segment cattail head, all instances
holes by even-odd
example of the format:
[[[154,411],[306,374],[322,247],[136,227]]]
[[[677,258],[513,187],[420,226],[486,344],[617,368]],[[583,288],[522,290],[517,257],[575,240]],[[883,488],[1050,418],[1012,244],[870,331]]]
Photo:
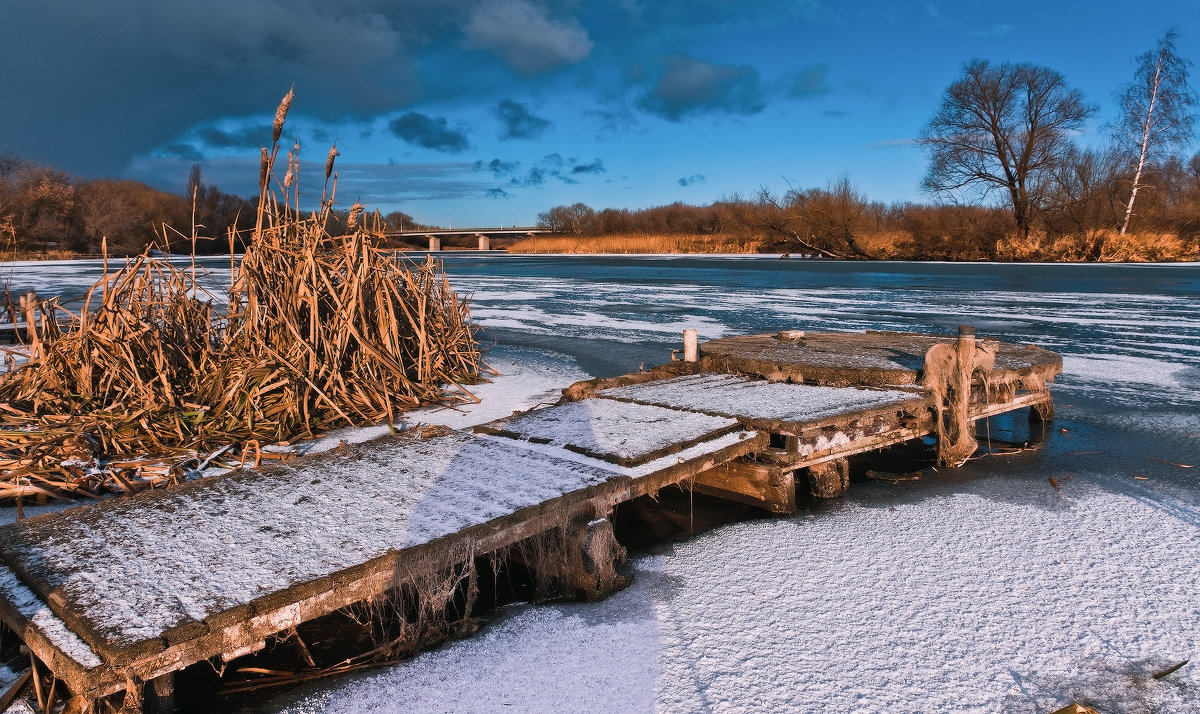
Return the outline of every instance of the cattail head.
[[[268,176],[270,161],[267,148],[265,147],[261,147],[260,168],[260,180],[259,178],[260,189],[264,189],[267,185]]]
[[[273,124],[273,129],[272,142],[276,142],[280,137],[287,113],[294,97],[294,85],[283,98],[276,111]]]
[[[347,230],[354,230],[357,225],[360,214],[364,211],[365,207],[364,205],[357,201],[350,208],[347,224]]]
[[[290,187],[295,176],[294,167],[295,156],[293,152],[289,150],[288,155],[288,167],[283,182],[285,188]]]
[[[325,178],[329,179],[332,172],[335,159],[339,154],[336,148],[336,142],[331,148],[329,152],[325,166]]]

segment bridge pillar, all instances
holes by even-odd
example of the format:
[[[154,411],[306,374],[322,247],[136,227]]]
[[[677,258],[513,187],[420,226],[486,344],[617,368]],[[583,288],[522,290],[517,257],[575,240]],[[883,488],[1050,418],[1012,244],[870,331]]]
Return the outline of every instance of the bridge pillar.
[[[478,240],[478,250],[483,251],[490,250],[490,239],[488,236],[481,234],[477,234]]]
[[[428,251],[441,251],[442,248],[441,243],[441,238],[437,236],[430,235],[429,237],[428,235],[429,245]]]

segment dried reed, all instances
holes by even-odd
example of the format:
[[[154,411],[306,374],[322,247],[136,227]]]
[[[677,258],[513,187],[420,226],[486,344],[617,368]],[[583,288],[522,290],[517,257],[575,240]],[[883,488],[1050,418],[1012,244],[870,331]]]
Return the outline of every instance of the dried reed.
[[[625,254],[716,253],[755,253],[761,241],[757,239],[726,235],[623,234],[594,236],[534,236],[518,240],[507,250],[512,253],[602,253]]]
[[[318,212],[303,216],[298,207],[298,157],[293,153],[283,182],[273,175],[282,123],[293,95],[290,90],[277,111],[271,148],[262,150],[262,175],[257,224],[235,273],[224,312],[196,285],[195,274],[153,257],[150,250],[97,281],[65,332],[59,332],[56,301],[38,304],[41,316],[27,342],[29,362],[0,378],[0,499],[132,491],[178,479],[206,453],[219,447],[305,437],[335,427],[395,421],[399,412],[424,404],[475,399],[464,386],[479,379],[479,352],[470,323],[468,303],[453,292],[438,262],[413,263],[372,246],[380,226],[357,220],[348,236],[327,233],[337,178]]]

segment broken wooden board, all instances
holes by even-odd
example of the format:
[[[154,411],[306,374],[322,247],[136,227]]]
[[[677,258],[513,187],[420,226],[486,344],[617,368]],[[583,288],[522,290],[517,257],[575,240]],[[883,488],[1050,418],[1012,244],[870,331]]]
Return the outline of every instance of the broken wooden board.
[[[887,386],[919,383],[926,353],[933,345],[955,342],[955,337],[910,333],[868,331],[864,333],[808,333],[801,337],[782,337],[778,334],[738,336],[712,340],[701,345],[702,364],[706,369],[758,375],[774,381],[788,381],[837,386]],[[998,342],[993,372],[1010,380],[1041,384],[1049,381],[1062,370],[1062,357],[1056,353],[1031,345]]]
[[[328,454],[255,471],[248,470],[39,517],[0,528],[0,564],[17,576],[0,579],[0,616],[75,693],[96,697],[124,689],[128,677],[146,681],[207,658],[250,651],[272,634],[387,591],[402,574],[443,566],[448,553],[483,554],[553,528],[571,516],[602,517],[640,488],[658,488],[757,449],[764,443],[756,434],[725,432],[664,457],[627,468],[549,445],[460,431],[437,439],[387,438],[337,454]]]

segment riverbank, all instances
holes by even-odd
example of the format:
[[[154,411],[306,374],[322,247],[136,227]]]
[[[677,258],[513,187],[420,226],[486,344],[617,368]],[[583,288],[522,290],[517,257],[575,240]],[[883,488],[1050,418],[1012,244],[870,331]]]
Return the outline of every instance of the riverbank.
[[[711,235],[652,233],[597,235],[539,235],[518,239],[506,249],[511,253],[537,254],[784,254],[799,257],[923,261],[927,260],[971,262],[993,260],[1004,262],[1186,262],[1200,259],[1200,243],[1171,234],[1157,233],[1133,233],[1121,235],[1115,231],[1097,231],[1085,235],[1024,237],[1011,234],[989,244],[958,245],[949,237],[921,239],[905,231],[864,232],[853,239],[859,252],[818,250],[816,240],[788,239],[777,234],[720,233]]]

